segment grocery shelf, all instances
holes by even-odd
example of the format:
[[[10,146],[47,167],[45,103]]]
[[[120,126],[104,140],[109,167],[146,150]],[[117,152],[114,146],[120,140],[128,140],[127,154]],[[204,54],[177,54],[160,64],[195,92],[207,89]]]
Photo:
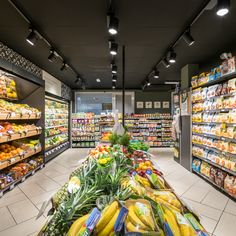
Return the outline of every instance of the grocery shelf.
[[[63,143],[60,145],[50,150],[45,153],[45,162],[47,162],[54,158],[66,150],[70,147],[70,143],[67,141],[68,142]]]
[[[222,108],[224,109],[209,110],[195,111],[191,112],[194,114],[199,113],[218,113],[223,112],[236,111],[236,108]]]
[[[29,137],[34,137],[32,136],[40,135],[42,133],[42,129],[41,128],[36,130],[31,130],[27,132],[17,133],[10,135],[6,135],[0,136],[0,143],[11,142],[9,141],[17,140]]]
[[[67,132],[63,132],[61,133],[48,136],[45,136],[45,139],[48,139],[49,138],[58,136],[63,135],[68,133],[68,130]]]
[[[198,88],[202,88],[206,87],[219,83],[226,81],[235,77],[236,77],[236,73],[234,72],[235,73],[231,73],[220,77],[220,78],[213,80],[201,85],[194,87],[192,87],[192,90],[194,90]]]
[[[68,124],[63,124],[63,125],[49,126],[44,128],[47,129],[56,128],[61,127],[68,126]]]
[[[200,147],[204,149],[210,150],[218,154],[221,154],[228,157],[236,158],[236,154],[232,154],[232,153],[222,151],[212,147],[208,147],[208,146],[195,143],[191,143],[195,146],[196,146]]]
[[[205,180],[218,190],[220,191],[228,197],[234,201],[236,201],[236,198],[231,195],[223,188],[219,186],[211,180],[206,176],[192,169],[192,172],[198,176]]]
[[[23,155],[18,155],[6,160],[0,161],[0,170],[6,169],[5,168],[17,163],[38,153],[41,152],[42,148],[41,147],[33,150],[31,150],[29,151],[22,154]]]
[[[72,140],[72,142],[96,142],[96,140]]]
[[[10,112],[12,113],[1,113],[0,116],[0,120],[5,120],[3,121],[12,120],[36,120],[41,119],[41,113],[36,113],[26,114],[22,115],[24,114],[18,114],[14,112]]]
[[[14,189],[15,186],[19,183],[24,182],[26,178],[35,174],[35,172],[43,168],[44,166],[44,164],[42,164],[40,165],[33,170],[29,172],[21,178],[11,183],[4,188],[2,189],[0,189],[0,199],[3,195],[5,191],[6,193],[6,191]]]
[[[194,155],[193,156],[193,157],[201,160],[208,163],[209,164],[218,168],[232,175],[236,176],[236,172],[222,166],[216,163],[211,161],[211,160],[201,157]]]
[[[210,134],[204,133],[200,133],[192,132],[192,134],[204,137],[207,137],[216,139],[229,142],[234,143],[236,143],[236,139],[226,138],[227,137],[218,136]]]
[[[56,144],[51,146],[47,148],[45,148],[45,152],[51,151],[50,150],[55,148],[59,146],[64,143],[68,142],[68,138],[67,140],[65,140]]]
[[[236,128],[236,123],[232,123],[220,122],[192,122],[192,124],[197,125],[221,125],[222,123],[228,126],[235,126]]]

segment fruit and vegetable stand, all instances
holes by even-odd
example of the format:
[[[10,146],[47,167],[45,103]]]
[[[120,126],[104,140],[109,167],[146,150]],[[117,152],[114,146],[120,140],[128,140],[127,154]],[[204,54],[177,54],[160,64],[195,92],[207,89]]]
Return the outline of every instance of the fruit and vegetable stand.
[[[165,180],[161,171],[153,162],[147,150],[145,145],[138,144],[125,147],[118,145],[109,146],[100,144],[96,148],[91,150],[83,164],[71,173],[69,180],[51,199],[52,207],[48,214],[47,222],[40,231],[39,236],[54,235],[80,236],[91,235],[107,236],[112,235],[156,235],[181,236],[208,235],[204,228],[200,223],[198,216],[186,205],[178,197],[175,192]],[[142,147],[146,150],[134,150]]]

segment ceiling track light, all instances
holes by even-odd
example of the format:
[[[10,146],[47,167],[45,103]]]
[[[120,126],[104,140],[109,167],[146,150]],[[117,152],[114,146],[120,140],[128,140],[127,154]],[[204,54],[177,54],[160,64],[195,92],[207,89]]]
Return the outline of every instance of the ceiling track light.
[[[109,42],[110,46],[110,54],[114,56],[117,55],[118,49],[118,44],[114,42],[109,41],[111,42]]]
[[[145,84],[148,88],[151,84],[150,80],[148,79],[146,79]]]
[[[66,64],[64,61],[63,64],[61,68],[59,69],[62,71],[66,70],[67,65]]]
[[[111,15],[108,15],[108,30],[109,34],[114,35],[116,35],[118,32],[119,21],[118,18],[115,17]]]
[[[56,60],[56,55],[54,50],[52,48],[50,51],[50,56],[49,54],[48,59],[51,63],[52,62]]]
[[[154,78],[157,79],[159,78],[159,72],[156,68],[154,71]]]
[[[230,0],[217,0],[217,7],[216,5],[217,10],[216,14],[219,16],[223,17],[224,16],[229,13],[230,7]]]
[[[29,30],[30,32],[26,39],[27,42],[32,46],[34,46],[36,42],[38,39],[38,37],[36,33],[33,29],[30,28]]]
[[[111,65],[112,70],[112,74],[117,74],[117,66],[114,64]]]
[[[167,68],[171,67],[170,66],[170,65],[166,58],[161,61],[163,65]]]
[[[195,41],[191,34],[190,29],[188,29],[183,35],[183,36],[184,41],[189,45],[187,46],[192,46],[195,42]]]
[[[169,56],[168,59],[169,63],[173,64],[176,63],[176,58],[177,54],[175,53],[173,49],[172,48],[169,52]]]
[[[112,84],[112,89],[115,89],[116,87],[116,82],[113,81]]]

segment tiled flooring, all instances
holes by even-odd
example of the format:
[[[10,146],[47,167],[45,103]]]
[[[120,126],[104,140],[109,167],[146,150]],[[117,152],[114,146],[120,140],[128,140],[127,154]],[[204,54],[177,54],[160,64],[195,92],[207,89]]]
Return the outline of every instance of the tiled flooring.
[[[47,166],[9,192],[0,199],[0,236],[31,236],[36,235],[45,221],[46,212],[43,216],[36,220],[38,212],[44,201],[47,201],[66,181],[71,172],[82,162],[88,150],[86,149],[70,149],[62,154],[46,165]],[[182,199],[188,204],[190,204],[195,211],[199,213],[202,223],[209,233],[215,236],[236,236],[235,228],[236,218],[236,203],[232,201],[209,185],[203,180],[187,171],[173,160],[171,151],[168,149],[152,149],[151,152],[156,155],[155,159],[164,173],[166,178]]]

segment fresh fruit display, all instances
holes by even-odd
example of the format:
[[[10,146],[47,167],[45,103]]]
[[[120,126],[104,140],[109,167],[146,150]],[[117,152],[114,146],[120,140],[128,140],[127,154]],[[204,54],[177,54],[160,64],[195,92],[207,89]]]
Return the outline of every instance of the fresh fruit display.
[[[69,236],[92,235],[96,236],[123,235],[173,235],[188,236],[207,235],[197,218],[191,212],[179,199],[163,177],[161,172],[156,173],[152,172],[156,169],[148,154],[145,158],[140,158],[140,155],[133,155],[132,158],[127,158],[123,150],[122,146],[116,145],[112,146],[102,145],[98,145],[95,150],[91,150],[86,160],[71,175],[67,183],[52,197],[53,207],[51,211],[53,214],[42,229],[39,235]],[[141,176],[135,170],[140,160],[144,161],[145,168],[145,176]]]
[[[49,149],[50,148],[58,145],[67,141],[68,141],[68,134],[63,134],[55,136],[47,138],[46,137],[45,144],[45,149]]]
[[[55,135],[67,133],[68,132],[68,128],[66,127],[56,127],[58,128],[53,128],[47,129],[46,127],[45,132],[45,137],[55,136]]]
[[[10,159],[13,157],[18,156],[16,155],[21,155],[25,152],[24,151],[22,148],[15,146],[17,145],[6,143],[8,144],[1,144],[0,147],[0,161],[2,161]]]
[[[5,75],[1,75],[0,80],[0,98],[2,98],[15,99],[13,100],[17,99],[16,83],[15,83],[14,79],[10,78],[10,76]]]
[[[19,115],[19,117],[26,115],[28,115],[30,118],[34,113],[40,119],[41,113],[38,109],[30,107],[29,105],[25,104],[17,104],[13,103],[3,100],[0,99],[0,110],[1,116],[3,116],[7,118],[10,114],[12,118],[17,117],[15,116]]]

